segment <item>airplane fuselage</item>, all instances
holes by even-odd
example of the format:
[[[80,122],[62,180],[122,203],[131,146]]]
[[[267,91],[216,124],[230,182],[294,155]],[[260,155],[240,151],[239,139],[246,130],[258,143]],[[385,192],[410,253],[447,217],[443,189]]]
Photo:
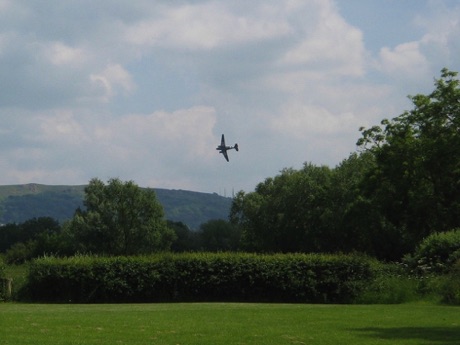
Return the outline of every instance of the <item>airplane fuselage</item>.
[[[234,149],[237,151],[239,150],[238,145],[238,144],[233,145],[235,146],[226,146],[225,143],[225,139],[223,134],[222,133],[221,144],[215,149],[219,151],[219,153],[222,153],[224,157],[227,161],[228,163],[229,159],[227,153],[228,150]]]
[[[224,150],[225,151],[230,150],[235,148],[236,147],[228,146],[219,146],[215,149],[218,150],[220,151],[221,154]]]

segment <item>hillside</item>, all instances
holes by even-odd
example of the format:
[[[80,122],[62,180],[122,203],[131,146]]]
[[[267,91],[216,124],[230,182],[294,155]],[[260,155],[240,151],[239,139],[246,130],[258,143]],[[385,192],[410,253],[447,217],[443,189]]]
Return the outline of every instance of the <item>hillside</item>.
[[[72,186],[68,185],[55,185],[26,184],[22,185],[8,185],[0,186],[0,223],[20,223],[35,217],[49,216],[61,222],[71,218],[78,207],[83,207],[83,201],[85,185]],[[163,206],[167,220],[180,221],[186,224],[192,229],[198,229],[201,224],[212,219],[227,219],[231,205],[231,199],[214,194],[180,190],[154,189],[159,201]]]

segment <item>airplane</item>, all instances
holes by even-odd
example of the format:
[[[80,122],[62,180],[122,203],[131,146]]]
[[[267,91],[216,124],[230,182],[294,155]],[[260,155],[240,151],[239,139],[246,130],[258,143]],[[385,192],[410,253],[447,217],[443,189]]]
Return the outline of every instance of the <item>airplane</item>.
[[[218,149],[220,154],[221,152],[227,161],[228,162],[229,160],[227,152],[229,150],[234,149],[239,152],[239,148],[237,143],[236,142],[234,146],[226,146],[225,143],[224,134],[222,134],[221,143],[216,149],[217,151]]]

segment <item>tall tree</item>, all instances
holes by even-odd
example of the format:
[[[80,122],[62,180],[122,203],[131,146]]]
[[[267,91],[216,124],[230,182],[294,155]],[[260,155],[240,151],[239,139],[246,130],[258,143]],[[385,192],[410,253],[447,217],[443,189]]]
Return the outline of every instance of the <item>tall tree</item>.
[[[396,241],[402,251],[410,251],[423,238],[434,232],[449,230],[460,226],[460,85],[456,72],[442,69],[440,79],[435,80],[435,89],[431,94],[409,96],[414,105],[414,109],[390,120],[384,119],[379,126],[375,126],[368,129],[361,128],[362,135],[357,144],[374,155],[376,164],[366,179],[366,194],[383,218],[381,232]]]
[[[369,252],[370,235],[368,225],[372,215],[367,212],[361,212],[362,208],[360,185],[363,178],[373,161],[372,155],[365,153],[361,154],[353,154],[334,169],[306,163],[301,170],[285,169],[273,178],[268,178],[257,186],[254,192],[249,193],[239,192],[233,200],[230,216],[231,223],[240,225],[242,233],[241,244],[247,249],[258,251],[309,252],[331,252],[340,251],[347,252],[355,250]]]
[[[78,210],[71,221],[67,225],[81,251],[111,255],[127,255],[152,252],[169,249],[175,235],[173,231],[167,227],[162,205],[157,201],[155,193],[152,189],[142,189],[131,181],[123,182],[118,179],[110,179],[107,185],[98,179],[92,179],[86,188],[84,202],[85,210]]]
[[[305,164],[302,170],[285,169],[278,175],[273,178],[267,178],[263,183],[259,183],[254,192],[248,193],[241,192],[236,195],[232,205],[230,217],[231,223],[240,225],[242,232],[242,243],[247,249],[259,251],[281,251],[285,252],[306,251],[321,251],[326,245],[326,240],[324,224],[324,218],[330,216],[328,195],[330,190],[332,173],[331,169],[325,166],[318,167],[311,164]]]

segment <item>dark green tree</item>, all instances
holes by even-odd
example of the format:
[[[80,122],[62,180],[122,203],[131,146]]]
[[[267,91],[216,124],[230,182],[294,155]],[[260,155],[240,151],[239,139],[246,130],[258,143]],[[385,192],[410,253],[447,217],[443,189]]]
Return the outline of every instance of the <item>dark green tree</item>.
[[[311,164],[305,164],[302,170],[285,169],[274,178],[268,178],[262,183],[258,184],[254,192],[249,193],[239,192],[233,200],[230,216],[231,222],[241,228],[242,234],[242,244],[244,248],[257,251],[280,251],[284,252],[307,251],[320,251],[325,247],[329,246],[325,219],[332,216],[333,212],[329,208],[330,202],[329,198],[332,179],[332,170],[325,166],[318,167]]]
[[[56,235],[62,231],[58,221],[50,217],[40,217],[38,218],[33,218],[19,224],[11,223],[5,225],[0,228],[0,252],[4,252],[13,245],[18,242],[25,243],[30,241],[34,241],[39,237]]]
[[[378,234],[379,242],[398,249],[389,258],[393,259],[413,250],[416,244],[433,232],[449,230],[460,226],[460,84],[456,73],[443,68],[440,79],[435,80],[435,90],[427,95],[409,96],[415,108],[390,120],[384,119],[379,127],[361,128],[362,135],[357,144],[374,155],[375,164],[366,178],[363,191],[368,201],[379,215]],[[389,256],[382,247],[380,256]]]
[[[61,252],[61,247],[63,244],[62,229],[58,221],[50,217],[41,217],[31,219],[19,224],[8,224],[0,229],[2,249],[6,253],[5,258],[8,263],[22,263],[33,258],[46,254],[57,254]]]
[[[128,255],[168,250],[175,237],[174,231],[167,227],[162,206],[157,200],[155,193],[152,189],[141,189],[133,181],[123,182],[118,179],[110,179],[106,185],[98,179],[92,179],[85,189],[84,205],[86,209],[77,211],[73,218],[67,225],[69,232],[72,233],[77,245],[77,251],[97,253],[108,255]]]
[[[216,220],[211,220],[201,225],[199,230],[197,233],[201,247],[200,249],[206,251],[235,251],[239,249],[240,236],[240,232],[238,228],[225,220],[218,219]]]
[[[373,155],[366,153],[360,154],[354,153],[333,169],[323,166],[305,164],[301,170],[285,169],[276,177],[267,179],[256,187],[255,191],[250,193],[239,192],[234,199],[230,214],[231,222],[240,226],[242,233],[242,246],[247,249],[256,251],[311,252],[348,252],[356,250],[367,252],[372,251],[368,244],[373,240],[368,228],[373,217],[368,211],[362,212],[363,200],[360,187],[363,178],[373,162]]]
[[[174,231],[175,235],[175,239],[171,246],[171,251],[176,252],[190,252],[199,250],[200,246],[197,232],[190,229],[187,225],[182,222],[177,222],[169,220],[167,222],[168,227]]]

